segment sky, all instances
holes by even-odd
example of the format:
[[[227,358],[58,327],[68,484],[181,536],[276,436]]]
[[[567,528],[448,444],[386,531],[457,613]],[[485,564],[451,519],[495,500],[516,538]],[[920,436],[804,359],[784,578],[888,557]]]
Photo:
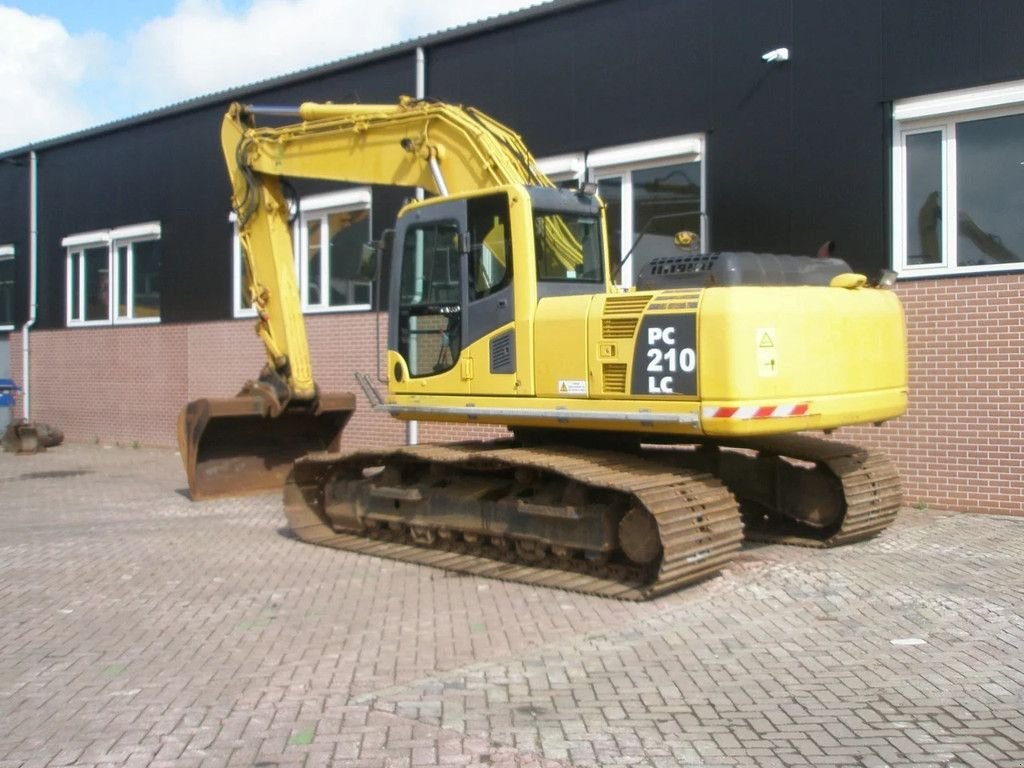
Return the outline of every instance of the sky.
[[[538,4],[539,0],[90,0],[0,0],[0,131],[0,152],[117,120],[193,98],[381,48],[452,27]]]

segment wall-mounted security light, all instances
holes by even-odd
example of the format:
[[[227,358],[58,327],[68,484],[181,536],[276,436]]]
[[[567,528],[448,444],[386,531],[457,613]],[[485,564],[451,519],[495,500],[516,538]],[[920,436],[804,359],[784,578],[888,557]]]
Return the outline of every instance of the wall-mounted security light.
[[[790,56],[790,50],[786,47],[780,47],[763,54],[761,58],[767,63],[785,62],[789,60]]]

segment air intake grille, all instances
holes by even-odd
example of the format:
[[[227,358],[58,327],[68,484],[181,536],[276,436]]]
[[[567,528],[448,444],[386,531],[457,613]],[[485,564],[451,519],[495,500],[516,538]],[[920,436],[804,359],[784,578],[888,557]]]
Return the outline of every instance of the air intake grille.
[[[490,343],[490,373],[515,373],[514,337],[512,333],[508,332],[492,339]]]
[[[602,321],[602,336],[607,339],[631,339],[634,335],[640,317],[652,297],[648,294],[629,294],[618,296],[606,297]]]
[[[631,339],[635,332],[636,327],[638,323],[638,318],[634,317],[609,318],[605,317],[602,322],[602,334],[605,339]]]
[[[626,390],[627,365],[618,363],[607,363],[603,365],[603,384],[605,393],[610,394],[625,394]]]
[[[651,303],[648,308],[652,311],[661,310],[696,311],[702,293],[701,289],[670,289],[661,291],[656,294],[656,300]]]
[[[605,301],[604,310],[605,315],[637,314],[642,313],[651,298],[651,294],[623,294],[625,295],[611,296],[607,297]]]

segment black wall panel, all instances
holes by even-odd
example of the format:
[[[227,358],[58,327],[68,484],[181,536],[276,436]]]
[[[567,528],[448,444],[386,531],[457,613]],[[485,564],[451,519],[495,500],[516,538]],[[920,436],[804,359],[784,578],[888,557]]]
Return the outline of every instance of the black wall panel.
[[[708,6],[711,0],[615,0],[566,11],[430,49],[428,65],[428,94],[434,98],[477,106],[516,129],[538,157],[704,130],[707,105]]]
[[[791,223],[790,248],[798,253],[812,253],[825,240],[835,240],[839,254],[860,270],[873,275],[889,264],[889,149],[891,141],[890,105],[883,102],[881,87],[881,66],[878,48],[880,15],[876,5],[858,0],[831,0],[827,4],[811,0],[796,0],[794,13],[793,58],[789,68],[793,90],[791,123],[792,195],[788,205]]]
[[[712,60],[706,63],[703,76],[709,78],[713,105],[708,127],[707,178],[712,247],[719,250],[792,251],[790,231],[793,162],[791,137],[792,63],[765,64],[761,54],[780,47],[791,47],[791,3],[785,0],[750,3],[743,0],[715,0],[712,9]]]
[[[896,99],[1024,77],[1024,56],[1021,45],[1024,34],[1024,4],[1019,0],[899,0],[880,3],[880,27],[882,74],[886,99]]]
[[[29,158],[27,154],[0,159],[0,245],[13,245],[15,249],[15,276],[16,284],[14,318],[17,325],[23,324],[27,318],[28,312],[27,300],[29,243]]]

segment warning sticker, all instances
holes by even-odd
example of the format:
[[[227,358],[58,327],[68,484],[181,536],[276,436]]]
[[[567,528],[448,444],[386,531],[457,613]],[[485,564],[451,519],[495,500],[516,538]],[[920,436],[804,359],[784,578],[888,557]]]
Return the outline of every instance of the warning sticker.
[[[763,378],[778,376],[778,362],[776,329],[772,327],[762,327],[756,329],[756,354],[758,375]]]
[[[558,390],[559,394],[572,395],[587,395],[587,383],[583,380],[559,380],[558,385]]]

